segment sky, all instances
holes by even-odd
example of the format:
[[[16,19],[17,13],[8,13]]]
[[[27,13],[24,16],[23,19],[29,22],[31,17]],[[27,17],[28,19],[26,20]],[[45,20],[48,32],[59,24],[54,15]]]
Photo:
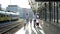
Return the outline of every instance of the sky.
[[[28,0],[0,0],[0,4],[1,4],[3,8],[5,8],[9,5],[17,5],[22,8],[30,8],[30,6]]]

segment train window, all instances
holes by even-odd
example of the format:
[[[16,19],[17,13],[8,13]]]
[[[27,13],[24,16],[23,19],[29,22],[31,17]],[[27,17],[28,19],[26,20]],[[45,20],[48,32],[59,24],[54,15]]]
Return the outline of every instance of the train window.
[[[8,15],[7,16],[8,18]]]
[[[17,12],[13,11],[11,12],[15,13]]]
[[[1,18],[1,13],[0,16]]]
[[[0,16],[1,18],[1,14]]]
[[[5,15],[2,16],[5,17]]]
[[[9,10],[8,12],[10,12]]]
[[[3,15],[0,16],[3,17]]]
[[[6,17],[4,15],[1,17]]]

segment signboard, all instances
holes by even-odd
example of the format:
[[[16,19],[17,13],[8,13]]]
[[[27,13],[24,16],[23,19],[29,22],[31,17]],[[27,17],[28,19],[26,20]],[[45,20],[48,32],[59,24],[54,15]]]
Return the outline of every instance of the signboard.
[[[35,0],[36,2],[47,1],[55,1],[55,2],[60,0]]]

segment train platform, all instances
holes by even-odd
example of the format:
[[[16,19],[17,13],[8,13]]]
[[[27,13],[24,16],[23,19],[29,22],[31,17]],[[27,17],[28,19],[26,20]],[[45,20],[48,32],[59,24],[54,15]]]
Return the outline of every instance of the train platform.
[[[25,30],[23,26],[21,29],[14,34],[44,34],[44,32],[40,24],[41,22],[38,20],[39,21],[39,28],[36,27],[36,28],[33,27],[34,24],[34,22],[32,21],[32,26],[31,25],[29,22],[28,26],[26,27]],[[32,27],[32,28],[31,27]]]

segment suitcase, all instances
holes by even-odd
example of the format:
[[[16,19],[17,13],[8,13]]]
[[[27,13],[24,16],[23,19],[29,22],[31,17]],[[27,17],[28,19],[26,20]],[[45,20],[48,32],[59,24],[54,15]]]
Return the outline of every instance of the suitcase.
[[[36,24],[36,26],[40,27],[39,26],[39,21],[37,19]]]
[[[36,23],[36,26],[39,26],[39,23]]]

